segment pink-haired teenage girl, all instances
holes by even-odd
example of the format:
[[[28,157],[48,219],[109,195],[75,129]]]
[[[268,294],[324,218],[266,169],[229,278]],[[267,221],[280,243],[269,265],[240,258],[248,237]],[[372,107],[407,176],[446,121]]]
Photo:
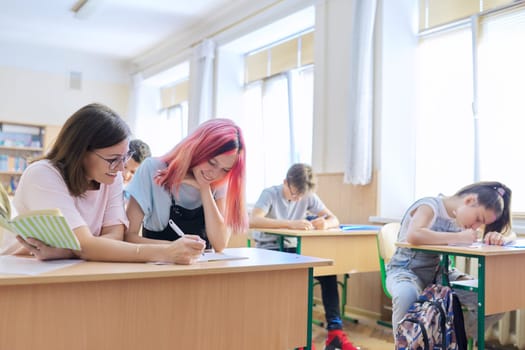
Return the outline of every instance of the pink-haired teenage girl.
[[[222,251],[227,245],[231,233],[243,232],[247,227],[244,190],[245,178],[245,147],[241,129],[229,119],[213,119],[203,123],[191,134],[184,139],[164,156],[157,158],[148,158],[141,165],[126,190],[131,195],[127,211],[130,224],[126,234],[126,240],[132,242],[146,242],[150,243],[175,240],[180,237],[174,230],[171,220],[185,233],[198,235],[206,241],[208,248],[212,247],[217,251]],[[142,226],[142,236],[138,235]]]

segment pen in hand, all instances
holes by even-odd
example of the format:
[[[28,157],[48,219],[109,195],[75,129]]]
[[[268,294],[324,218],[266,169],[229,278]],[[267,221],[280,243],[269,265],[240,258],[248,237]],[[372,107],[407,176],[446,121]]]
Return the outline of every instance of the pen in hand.
[[[183,231],[178,227],[172,219],[169,219],[168,223],[171,228],[176,232],[179,237],[183,237],[185,235]]]
[[[171,228],[176,232],[178,236],[182,238],[185,234],[176,224],[172,219],[169,219],[168,223]],[[201,255],[204,255],[204,253],[203,251]]]

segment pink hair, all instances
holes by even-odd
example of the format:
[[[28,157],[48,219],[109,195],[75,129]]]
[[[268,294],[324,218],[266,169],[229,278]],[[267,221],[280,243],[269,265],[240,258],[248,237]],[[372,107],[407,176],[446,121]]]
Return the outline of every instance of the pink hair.
[[[246,212],[245,197],[245,146],[241,130],[234,122],[228,119],[217,118],[204,122],[200,126],[160,159],[168,164],[167,168],[159,172],[155,177],[155,182],[169,190],[173,188],[178,192],[180,186],[186,175],[192,168],[221,154],[237,153],[238,157],[232,168],[224,178],[211,184],[213,188],[223,184],[227,182],[227,191],[225,201],[225,210],[224,217],[226,225],[235,233],[244,233],[248,226],[248,221]]]

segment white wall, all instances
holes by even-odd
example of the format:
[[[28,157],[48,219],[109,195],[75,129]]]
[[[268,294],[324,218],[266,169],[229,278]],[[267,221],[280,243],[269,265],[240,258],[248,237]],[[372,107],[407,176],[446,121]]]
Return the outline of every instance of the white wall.
[[[126,119],[128,108],[130,81],[127,65],[122,62],[88,54],[51,48],[35,47],[3,42],[0,57],[0,95],[2,99],[0,106],[0,120],[51,125],[61,125],[74,111],[89,103],[96,102],[105,103]],[[80,90],[69,89],[70,72],[80,72],[82,76],[82,86]]]

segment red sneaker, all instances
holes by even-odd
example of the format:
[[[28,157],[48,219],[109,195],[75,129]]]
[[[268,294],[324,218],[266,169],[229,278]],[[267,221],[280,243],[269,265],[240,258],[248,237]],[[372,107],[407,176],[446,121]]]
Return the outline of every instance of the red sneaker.
[[[359,350],[359,348],[355,347],[347,338],[346,334],[342,330],[336,329],[338,330],[332,330],[328,331],[328,336],[325,345],[324,350]]]

